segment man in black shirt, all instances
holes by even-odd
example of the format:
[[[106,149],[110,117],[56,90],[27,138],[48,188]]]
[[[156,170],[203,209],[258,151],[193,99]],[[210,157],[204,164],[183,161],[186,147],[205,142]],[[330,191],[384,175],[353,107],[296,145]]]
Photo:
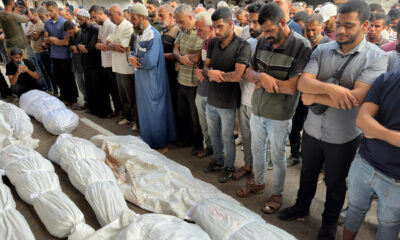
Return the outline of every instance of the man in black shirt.
[[[209,78],[210,82],[208,90],[208,96],[206,113],[207,119],[208,129],[214,153],[214,157],[205,171],[206,172],[211,172],[224,167],[223,171],[217,180],[222,183],[227,182],[232,176],[234,169],[235,153],[234,131],[236,108],[239,107],[241,92],[239,83],[244,72],[249,62],[251,54],[250,45],[244,40],[236,36],[233,31],[232,11],[226,7],[221,7],[216,10],[212,16],[213,25],[215,30],[216,38],[212,39],[209,44],[205,65],[203,69],[203,74]],[[224,148],[226,155],[225,166],[224,163]]]
[[[21,49],[17,48],[13,48],[10,52],[10,56],[11,60],[6,66],[6,74],[10,80],[11,86],[11,91],[18,96],[22,95],[24,93],[33,89],[42,89],[42,84],[39,83],[39,75],[36,70],[32,62],[26,59],[23,59],[23,53]]]

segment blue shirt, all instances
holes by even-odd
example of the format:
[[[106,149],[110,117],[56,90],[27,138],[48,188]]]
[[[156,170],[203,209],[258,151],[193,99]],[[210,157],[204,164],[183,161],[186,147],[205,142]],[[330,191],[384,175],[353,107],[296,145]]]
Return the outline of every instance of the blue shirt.
[[[44,31],[48,33],[50,38],[51,37],[55,37],[61,40],[65,38],[63,37],[68,34],[64,31],[64,23],[67,21],[61,16],[60,15],[57,21],[50,19],[45,22]],[[52,44],[50,47],[50,56],[51,58],[60,59],[67,59],[71,58],[68,46],[57,46]]]
[[[294,31],[301,35],[302,37],[303,35],[303,31],[300,25],[297,23],[292,19],[290,19],[287,23],[287,24],[289,27],[290,28]]]
[[[370,102],[379,106],[379,110],[374,118],[382,125],[388,129],[396,131],[400,131],[400,94],[399,96],[400,88],[400,71],[392,71],[381,75],[377,78],[371,87],[369,92],[364,102]],[[376,139],[363,138],[360,145],[359,154],[375,168],[379,171],[390,177],[400,180],[400,148],[383,141]]]

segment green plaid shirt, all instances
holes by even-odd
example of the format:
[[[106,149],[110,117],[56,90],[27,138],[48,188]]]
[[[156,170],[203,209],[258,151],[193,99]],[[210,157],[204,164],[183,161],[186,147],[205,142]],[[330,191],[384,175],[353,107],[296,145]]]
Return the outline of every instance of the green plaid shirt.
[[[201,50],[203,44],[203,40],[197,36],[197,29],[193,29],[188,32],[180,32],[175,41],[175,44],[180,44],[180,54],[183,56],[188,54],[192,54],[196,52]],[[178,78],[178,82],[182,85],[187,86],[194,87],[199,85],[199,81],[195,74],[195,70],[198,65],[197,63],[193,66],[186,66],[181,64],[179,69]]]

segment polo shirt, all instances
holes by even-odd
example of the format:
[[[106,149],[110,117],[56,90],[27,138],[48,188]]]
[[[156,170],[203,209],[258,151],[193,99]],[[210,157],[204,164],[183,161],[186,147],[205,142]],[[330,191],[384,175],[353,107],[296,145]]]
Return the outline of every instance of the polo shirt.
[[[312,52],[313,51],[320,45],[331,41],[331,39],[326,36],[323,36],[323,37],[319,43],[320,44],[318,44],[312,48]]]
[[[248,42],[238,37],[234,34],[232,39],[228,46],[222,48],[219,41],[215,38],[210,41],[207,53],[207,58],[210,59],[210,67],[213,69],[225,72],[231,72],[235,71],[235,64],[243,64],[248,66],[251,55],[251,49]],[[208,104],[218,108],[229,109],[236,109],[240,104],[241,91],[239,82],[224,82],[218,83],[212,80],[209,84],[207,105]]]
[[[387,53],[389,59],[388,62],[388,66],[387,71],[391,71],[400,70],[400,53],[394,50]]]
[[[0,14],[0,24],[4,32],[5,36],[6,47],[8,48],[12,48],[17,47],[23,49],[27,48],[28,46],[28,42],[23,29],[21,23],[26,23],[28,22],[28,18],[26,16],[14,13],[2,12]]]
[[[113,32],[115,28],[115,24],[112,23],[110,19],[107,19],[107,20],[103,22],[103,24],[99,26],[98,41],[99,39],[101,43],[106,44],[108,35],[109,35]],[[112,67],[112,51],[101,51],[101,55],[102,67],[107,68]]]
[[[368,84],[372,84],[377,77],[386,71],[388,64],[388,58],[385,52],[375,45],[366,41],[365,36],[364,39],[353,49],[344,55],[340,47],[336,41],[329,42],[318,46],[316,50],[312,53],[310,60],[303,71],[317,76],[316,78],[321,81],[325,81],[336,74],[345,62],[349,56],[357,52],[357,54],[352,60],[346,68],[342,76],[340,85],[349,89],[353,89],[355,82],[358,81]],[[345,110],[329,107],[323,114],[317,115],[309,110],[304,126],[304,130],[311,136],[319,140],[333,144],[343,144],[352,141],[362,133],[355,123],[359,107],[349,110]]]
[[[396,131],[400,131],[400,94],[399,96],[400,88],[400,71],[392,71],[379,76],[372,85],[368,94],[364,102],[370,102],[379,106],[379,110],[376,114],[375,119],[383,126],[388,129]],[[376,139],[364,138],[362,140],[360,145],[359,154],[375,168],[390,177],[400,180],[400,148],[383,141]]]
[[[49,37],[55,37],[59,39],[60,40],[64,39],[64,36],[68,34],[64,31],[64,24],[66,21],[62,16],[58,16],[60,17],[55,21],[52,19],[50,19],[45,22],[44,31],[48,33]],[[71,57],[68,46],[59,46],[52,44],[50,46],[50,57],[56,59],[67,59],[71,58]]]
[[[304,66],[305,66],[311,54],[311,46],[308,40],[292,30],[285,41],[278,47],[274,49],[272,48],[272,44],[263,37],[258,41],[255,53],[252,58],[251,65],[255,71],[264,72],[277,79],[284,81],[302,74]],[[274,120],[288,120],[292,118],[295,112],[299,98],[299,92],[297,92],[293,95],[269,93],[263,88],[259,88],[254,90],[252,98],[252,110],[254,115]]]
[[[181,45],[179,50],[181,55],[183,56],[188,54],[192,54],[200,50],[201,50],[203,44],[203,40],[197,36],[197,32],[196,28],[186,32],[181,31],[176,38],[175,43]],[[198,86],[199,82],[195,74],[195,69],[197,68],[198,64],[191,66],[186,66],[181,64],[179,68],[178,77],[178,82],[182,85],[192,87]]]

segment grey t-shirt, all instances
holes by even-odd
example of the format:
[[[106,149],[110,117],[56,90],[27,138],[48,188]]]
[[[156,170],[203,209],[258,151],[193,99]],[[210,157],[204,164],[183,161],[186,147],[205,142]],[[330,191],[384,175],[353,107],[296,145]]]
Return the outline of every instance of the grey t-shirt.
[[[375,45],[368,42],[364,38],[360,44],[348,53],[343,54],[337,42],[334,41],[320,45],[313,52],[309,61],[304,70],[306,72],[316,75],[318,80],[325,81],[334,75],[341,67],[350,55],[358,52],[346,68],[341,79],[341,85],[352,90],[356,81],[372,84],[377,77],[386,71],[388,64],[388,57],[385,52]],[[341,144],[346,143],[354,139],[361,134],[360,129],[356,126],[355,121],[360,107],[349,110],[345,110],[329,107],[325,113],[318,115],[309,110],[304,126],[305,131],[311,136],[322,141],[333,144]]]

